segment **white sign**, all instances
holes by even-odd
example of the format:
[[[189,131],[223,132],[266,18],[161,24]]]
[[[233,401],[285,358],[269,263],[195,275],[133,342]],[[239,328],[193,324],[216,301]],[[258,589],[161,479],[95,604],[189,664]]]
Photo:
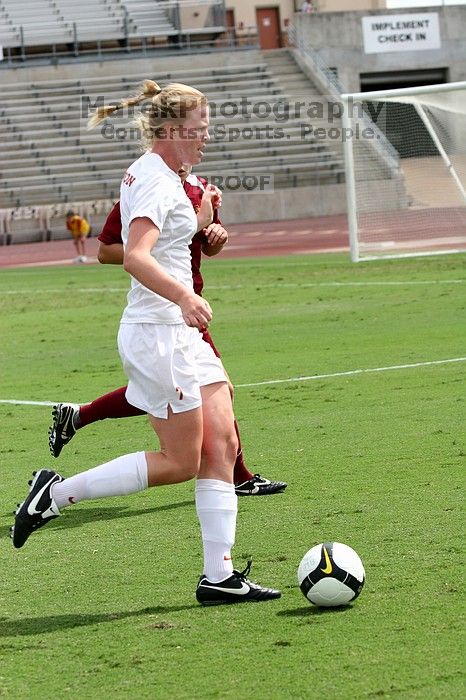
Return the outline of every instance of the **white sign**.
[[[440,49],[441,45],[438,13],[426,13],[391,15],[377,15],[362,17],[362,26],[364,42],[364,50],[366,54],[402,51]]]

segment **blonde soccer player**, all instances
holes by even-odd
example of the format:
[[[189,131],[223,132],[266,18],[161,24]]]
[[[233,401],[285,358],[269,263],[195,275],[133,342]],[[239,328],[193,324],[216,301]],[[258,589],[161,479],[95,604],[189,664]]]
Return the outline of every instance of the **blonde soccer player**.
[[[128,494],[154,486],[172,484],[196,478],[195,498],[203,545],[204,568],[196,589],[196,597],[202,605],[266,600],[281,597],[279,591],[261,586],[247,579],[250,563],[242,573],[234,569],[231,554],[235,538],[237,502],[232,476],[237,447],[231,398],[222,364],[198,331],[208,327],[213,313],[208,302],[193,291],[189,243],[196,232],[211,223],[218,196],[216,188],[209,185],[205,189],[197,216],[187,197],[177,173],[183,163],[197,165],[202,159],[209,137],[209,109],[206,97],[196,89],[180,84],[171,84],[161,89],[154,81],[145,81],[140,95],[99,109],[93,119],[93,125],[125,108],[150,100],[150,108],[139,115],[139,124],[145,140],[146,152],[129,167],[123,177],[120,194],[124,267],[131,277],[131,287],[120,324],[118,347],[128,381],[127,398],[132,405],[146,412],[160,442],[160,450],[127,454],[66,479],[52,470],[36,471],[28,497],[18,508],[12,533],[14,547],[21,548],[32,532],[60,514],[63,508],[83,500]]]

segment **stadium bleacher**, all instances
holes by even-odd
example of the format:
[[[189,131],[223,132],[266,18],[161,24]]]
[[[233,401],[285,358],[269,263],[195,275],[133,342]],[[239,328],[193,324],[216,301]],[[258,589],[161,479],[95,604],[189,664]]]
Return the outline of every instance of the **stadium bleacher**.
[[[44,0],[37,0],[33,3],[28,0],[0,0],[0,40],[5,47],[15,47],[22,43],[26,46],[36,46],[74,42],[74,23],[79,34],[83,34],[83,39],[89,40],[97,34],[102,38],[106,36],[117,37],[123,35],[123,10],[116,1],[102,2],[91,0],[81,0],[77,3],[72,0],[60,0],[60,2],[48,2]]]
[[[169,18],[169,12],[152,0],[126,0],[125,5],[127,13],[128,27],[128,32],[130,36],[155,36],[164,35],[169,36],[178,32],[173,23]]]
[[[134,37],[170,36],[179,33],[169,18],[169,13],[166,3],[157,3],[152,0],[125,0],[124,5],[118,0],[47,0],[0,0],[0,44],[6,47],[53,45],[66,44],[75,42],[116,41]]]
[[[102,77],[17,84],[5,87],[0,115],[0,141],[4,155],[3,175],[0,181],[1,207],[20,207],[61,202],[117,198],[122,171],[139,152],[139,145],[133,133],[128,133],[128,119],[110,119],[109,130],[119,130],[126,138],[104,138],[102,128],[91,131],[86,130],[87,114],[81,114],[81,99],[93,105],[99,96],[107,102],[118,100],[135,90],[145,76],[140,74],[125,74]],[[168,73],[157,78],[162,82],[181,80],[193,84],[206,93],[218,113],[212,116],[212,142],[207,150],[203,163],[203,174],[210,178],[226,175],[242,177],[248,174],[266,173],[274,175],[274,186],[278,188],[340,182],[343,176],[342,145],[309,140],[303,149],[302,117],[291,116],[281,125],[272,114],[263,119],[254,105],[274,104],[279,98],[289,101],[296,95],[317,95],[317,89],[299,70],[287,50],[272,54],[263,54],[261,63],[221,66],[214,69],[207,66]],[[238,105],[244,98],[248,99],[247,112],[236,116],[221,115],[222,104]],[[284,133],[280,138],[264,137],[278,128]],[[230,130],[240,130],[242,137],[232,141]]]

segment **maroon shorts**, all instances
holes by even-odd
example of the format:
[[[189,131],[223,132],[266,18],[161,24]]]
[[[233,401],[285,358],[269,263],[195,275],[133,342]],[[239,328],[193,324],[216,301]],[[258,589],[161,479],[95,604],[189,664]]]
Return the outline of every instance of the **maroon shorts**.
[[[209,344],[212,348],[216,357],[220,358],[221,356],[212,339],[208,331],[206,329],[202,331],[203,340]]]

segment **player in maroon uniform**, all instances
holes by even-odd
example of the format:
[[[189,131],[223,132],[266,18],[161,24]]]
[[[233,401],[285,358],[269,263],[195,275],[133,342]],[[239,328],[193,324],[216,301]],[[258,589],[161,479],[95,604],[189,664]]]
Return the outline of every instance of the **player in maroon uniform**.
[[[53,407],[53,424],[49,430],[49,444],[52,455],[58,457],[64,445],[70,441],[78,429],[96,421],[111,418],[120,418],[143,415],[144,412],[128,403],[125,396],[126,386],[98,398],[89,404],[78,406],[74,404],[60,403]],[[207,228],[200,231],[193,237],[190,249],[194,292],[201,296],[204,283],[200,269],[202,254],[213,256],[221,251],[228,238],[227,233],[218,217],[218,210],[215,210],[213,222]],[[252,474],[244,464],[238,426],[235,419],[235,428],[238,440],[238,450],[233,475],[236,495],[268,495],[281,492],[286,488],[287,484],[281,481],[271,481],[257,474]],[[104,264],[123,264],[123,245],[121,235],[121,223],[119,202],[109,214],[99,237],[100,244],[98,256],[99,261]],[[206,183],[204,179],[188,173],[184,168],[179,172],[186,193],[196,211],[198,211]],[[203,339],[210,344],[215,354],[221,357],[207,329],[203,331]],[[230,390],[233,394],[233,386],[229,380]]]

